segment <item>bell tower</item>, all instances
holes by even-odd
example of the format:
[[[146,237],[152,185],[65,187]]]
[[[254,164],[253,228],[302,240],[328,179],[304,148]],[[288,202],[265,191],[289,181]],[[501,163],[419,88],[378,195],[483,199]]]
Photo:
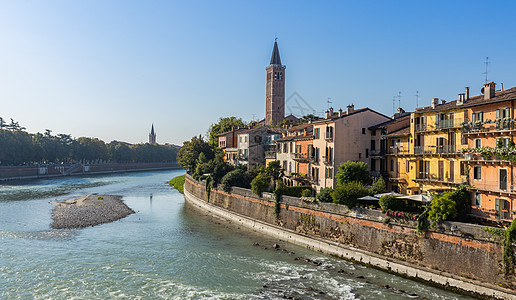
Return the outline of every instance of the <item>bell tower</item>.
[[[151,131],[149,135],[149,144],[156,144],[156,136],[153,125],[152,123]]]
[[[282,65],[281,62],[279,51],[276,38],[274,45],[270,65],[266,67],[266,109],[265,124],[270,126],[282,122],[285,117],[285,72],[286,66]]]

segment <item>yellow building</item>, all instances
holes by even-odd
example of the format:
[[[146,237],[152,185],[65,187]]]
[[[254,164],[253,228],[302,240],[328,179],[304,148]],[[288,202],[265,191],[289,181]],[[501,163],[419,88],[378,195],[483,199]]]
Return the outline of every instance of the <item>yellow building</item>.
[[[413,193],[438,192],[455,188],[466,180],[466,169],[460,149],[467,148],[467,140],[462,131],[464,116],[467,112],[463,106],[462,95],[460,99],[447,103],[434,97],[431,106],[419,108],[412,114],[410,119],[409,166],[410,176],[415,184],[407,186]]]

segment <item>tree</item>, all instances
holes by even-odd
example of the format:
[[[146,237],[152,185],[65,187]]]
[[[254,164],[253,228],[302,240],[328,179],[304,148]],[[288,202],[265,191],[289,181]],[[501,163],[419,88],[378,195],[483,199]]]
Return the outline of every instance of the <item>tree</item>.
[[[268,190],[270,186],[270,184],[271,178],[264,172],[263,172],[259,174],[252,180],[251,184],[251,188],[253,192],[261,197],[261,196],[263,192]]]
[[[332,195],[333,189],[329,187],[328,188],[324,188],[320,189],[319,193],[316,195],[316,199],[321,202],[332,202],[333,200]]]
[[[432,200],[431,199],[431,204],[429,214],[429,218],[432,222],[431,226],[433,227],[437,224],[443,221],[455,218],[457,215],[457,210],[455,201],[453,201],[452,196],[452,192],[446,192],[439,195],[434,196]]]
[[[214,155],[213,149],[208,143],[203,140],[202,136],[196,137],[195,136],[189,141],[185,141],[183,145],[179,151],[177,155],[177,163],[187,170],[194,171],[196,166],[197,160],[200,153],[204,153],[205,157],[209,160],[213,159]]]
[[[307,114],[309,115],[302,116],[300,119],[300,123],[307,123],[309,121],[313,121],[318,120],[321,118],[317,116],[312,114]]]
[[[348,161],[344,163],[341,163],[338,169],[336,177],[338,185],[342,185],[353,181],[357,181],[365,185],[370,181],[369,174],[366,163],[362,162],[354,162]]]
[[[398,211],[402,211],[404,202],[400,199],[394,196],[390,195],[384,195],[386,196],[382,196],[379,200],[379,204],[382,210],[384,211],[391,210]]]
[[[351,181],[353,182],[348,182],[338,186],[332,193],[333,202],[337,204],[343,204],[351,208],[356,207],[357,199],[361,197],[365,196],[369,193],[362,183],[357,181]]]
[[[218,122],[211,125],[208,130],[208,136],[209,140],[208,141],[210,145],[216,147],[218,144],[218,139],[217,135],[229,131],[233,128],[243,127],[247,125],[242,119],[233,116],[231,117],[219,118]]]
[[[375,195],[373,194],[377,194],[384,193],[386,189],[386,184],[382,177],[380,177],[375,179],[374,179],[370,189],[370,194]]]

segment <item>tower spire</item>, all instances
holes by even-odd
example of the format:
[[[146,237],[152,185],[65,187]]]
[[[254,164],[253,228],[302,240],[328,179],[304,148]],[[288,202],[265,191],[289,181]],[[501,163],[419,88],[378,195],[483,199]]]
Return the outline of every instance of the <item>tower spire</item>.
[[[281,65],[281,61],[280,57],[279,50],[277,43],[277,38],[275,38],[275,41],[271,58],[270,65]]]
[[[155,133],[153,124],[152,123],[151,130],[151,131],[149,135],[149,144],[156,144],[156,135]]]

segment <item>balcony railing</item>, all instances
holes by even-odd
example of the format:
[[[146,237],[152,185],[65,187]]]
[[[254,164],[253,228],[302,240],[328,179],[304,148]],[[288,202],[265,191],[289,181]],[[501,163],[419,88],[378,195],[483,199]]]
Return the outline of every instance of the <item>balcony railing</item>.
[[[456,145],[440,145],[436,146],[430,146],[426,147],[422,146],[415,146],[414,149],[414,153],[415,155],[419,155],[442,154],[455,154],[457,153],[456,149]],[[402,153],[399,154],[403,154],[403,151]]]
[[[332,163],[331,157],[323,156],[322,155],[322,159],[323,163],[328,165]]]
[[[503,182],[498,181],[497,183],[472,180],[471,184],[472,188],[473,189],[492,192],[497,193],[516,193],[516,186],[514,185],[510,185],[508,181],[501,181]]]
[[[452,154],[456,153],[456,145],[438,145],[440,146],[436,146],[436,153],[439,154]]]
[[[516,119],[511,119],[507,118],[505,119],[498,119],[493,121],[487,120],[484,122],[472,122],[466,123],[462,125],[463,131],[465,133],[473,134],[484,133],[492,133],[500,131],[516,130],[516,125],[515,123]]]
[[[274,151],[268,151],[266,152],[265,153],[265,158],[268,159],[276,159],[276,152]]]
[[[333,133],[331,132],[326,132],[325,136],[325,140],[332,141],[333,141]]]
[[[464,125],[463,124],[463,119],[461,118],[455,118],[451,119],[448,119],[440,120],[436,123],[427,123],[415,124],[415,131],[429,131],[447,129],[455,128],[459,128]]]
[[[291,158],[296,161],[303,162],[307,162],[309,161],[309,157],[308,154],[304,153],[291,153]]]
[[[408,149],[403,149],[402,147],[396,146],[391,146],[389,150],[388,154],[396,155],[409,154],[409,153]]]
[[[370,153],[372,157],[383,156],[385,155],[385,151],[377,150],[370,150]]]

